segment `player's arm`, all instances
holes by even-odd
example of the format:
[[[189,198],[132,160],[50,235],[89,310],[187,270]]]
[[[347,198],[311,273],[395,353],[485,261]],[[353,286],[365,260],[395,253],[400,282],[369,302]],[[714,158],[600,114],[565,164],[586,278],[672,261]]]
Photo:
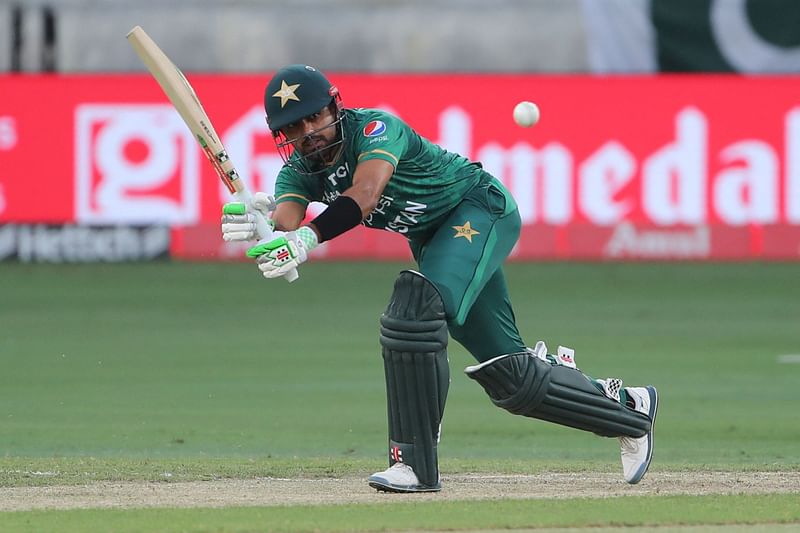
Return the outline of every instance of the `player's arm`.
[[[362,220],[368,216],[377,206],[382,193],[393,174],[395,169],[393,165],[387,161],[379,159],[372,159],[359,164],[356,168],[353,180],[353,185],[342,194],[351,198],[357,203],[361,210]]]
[[[315,232],[320,242],[330,240],[360,224],[362,220],[374,210],[382,193],[394,171],[394,165],[384,160],[373,159],[365,161],[357,166],[353,179],[353,185],[349,188],[315,219],[309,225]]]
[[[300,203],[292,201],[286,201],[278,204],[272,216],[272,220],[276,230],[283,231],[293,231],[299,228],[305,216],[306,210],[306,206]]]
[[[305,209],[286,209],[279,213],[277,209],[273,218],[277,224],[286,225],[278,228],[297,229],[267,243],[263,243],[248,250],[248,256],[255,258],[264,276],[268,278],[280,277],[290,269],[294,269],[307,260],[307,252],[313,249],[321,243],[332,239],[358,225],[375,207],[385,187],[394,172],[394,167],[390,162],[375,159],[365,161],[357,166],[353,179],[353,185],[327,207],[323,212],[307,225],[298,227]],[[281,206],[296,203],[287,201],[278,205],[279,210]]]

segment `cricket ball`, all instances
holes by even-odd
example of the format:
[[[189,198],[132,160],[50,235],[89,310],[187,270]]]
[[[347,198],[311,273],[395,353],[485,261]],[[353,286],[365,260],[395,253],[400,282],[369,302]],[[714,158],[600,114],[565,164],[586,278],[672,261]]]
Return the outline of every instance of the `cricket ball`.
[[[528,128],[536,124],[540,118],[540,111],[538,107],[535,103],[528,101],[521,101],[513,108],[513,118],[516,124],[522,127]]]

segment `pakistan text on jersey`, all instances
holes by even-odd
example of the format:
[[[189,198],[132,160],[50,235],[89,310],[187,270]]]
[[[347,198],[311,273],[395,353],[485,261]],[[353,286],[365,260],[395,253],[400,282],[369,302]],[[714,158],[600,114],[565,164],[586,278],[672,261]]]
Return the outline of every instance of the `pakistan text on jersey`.
[[[385,214],[386,208],[390,206],[394,200],[394,198],[382,194],[378,201],[376,206],[364,220],[363,224],[368,226],[372,226],[373,218],[375,214]]]
[[[428,205],[408,200],[406,207],[396,216],[394,220],[389,222],[386,229],[392,231],[403,234],[408,233],[410,227],[415,226],[418,222],[418,218],[423,214]]]

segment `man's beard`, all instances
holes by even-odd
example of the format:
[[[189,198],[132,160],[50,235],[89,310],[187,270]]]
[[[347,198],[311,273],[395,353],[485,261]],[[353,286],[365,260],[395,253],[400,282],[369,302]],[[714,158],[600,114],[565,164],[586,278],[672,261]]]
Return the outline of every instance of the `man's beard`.
[[[332,163],[330,159],[332,155],[332,147],[328,145],[314,144],[310,146],[304,144],[302,151],[306,159],[313,168],[314,170],[318,170]]]
[[[321,136],[312,136],[303,140],[301,147],[301,152],[311,171],[320,171],[334,164],[338,154],[341,143],[335,140],[328,142]]]

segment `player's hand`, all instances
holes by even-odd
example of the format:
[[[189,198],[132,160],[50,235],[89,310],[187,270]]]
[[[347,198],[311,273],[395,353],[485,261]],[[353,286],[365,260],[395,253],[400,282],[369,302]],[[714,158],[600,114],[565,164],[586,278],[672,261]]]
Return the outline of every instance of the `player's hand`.
[[[255,259],[259,269],[265,278],[275,278],[284,276],[289,271],[294,269],[307,260],[309,247],[302,238],[298,238],[297,232],[289,232],[273,238],[268,242],[259,244],[247,250],[247,256]],[[302,228],[299,230],[308,230],[308,228]]]
[[[223,241],[249,241],[259,239],[256,227],[256,214],[248,211],[247,206],[241,202],[233,202],[224,204],[221,222]],[[270,218],[270,214],[276,207],[274,197],[262,192],[258,192],[253,195],[252,202],[252,208],[260,212],[265,217],[272,228],[274,228],[274,224]]]

